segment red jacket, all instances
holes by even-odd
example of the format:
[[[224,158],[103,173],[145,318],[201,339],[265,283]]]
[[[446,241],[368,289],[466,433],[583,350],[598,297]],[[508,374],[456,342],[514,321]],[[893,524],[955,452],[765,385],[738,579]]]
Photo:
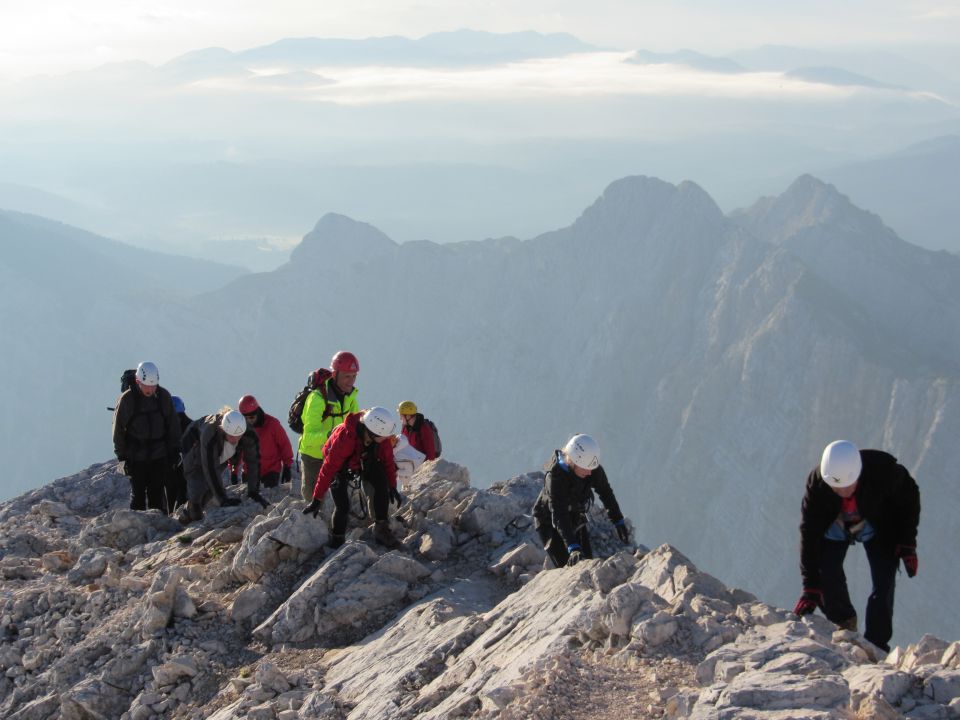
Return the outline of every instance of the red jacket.
[[[426,457],[426,460],[433,460],[437,458],[437,454],[434,439],[433,431],[425,421],[422,414],[418,412],[413,428],[405,424],[402,431],[407,438],[411,446],[423,453]]]
[[[260,473],[262,477],[271,472],[280,472],[283,466],[292,466],[293,462],[292,446],[281,422],[275,417],[264,413],[264,418],[260,426],[252,426],[259,440],[260,458]],[[243,473],[247,473],[247,464],[243,461]],[[231,470],[234,469],[234,463],[230,462]]]
[[[323,462],[316,481],[313,495],[314,499],[322,499],[329,488],[336,474],[344,470],[360,471],[361,454],[364,448],[359,423],[362,413],[352,413],[347,415],[343,423],[333,430],[323,447]],[[396,467],[393,455],[393,444],[387,440],[376,445],[376,458],[382,465],[391,488],[396,488]]]

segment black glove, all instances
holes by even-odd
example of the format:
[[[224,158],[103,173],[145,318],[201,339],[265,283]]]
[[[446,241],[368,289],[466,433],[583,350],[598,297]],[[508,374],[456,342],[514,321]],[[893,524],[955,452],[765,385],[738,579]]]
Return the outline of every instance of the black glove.
[[[403,497],[396,488],[391,488],[389,494],[390,502],[396,504],[398,508],[401,506],[404,501]]]
[[[237,469],[233,469],[231,472],[230,481],[233,486],[239,484],[239,475]]]
[[[583,558],[581,551],[578,549],[570,553],[566,566],[570,567],[574,566],[582,560]]]
[[[630,544],[630,538],[629,531],[623,519],[622,519],[615,524],[615,528],[618,535],[621,541],[625,544]]]
[[[304,514],[312,514],[315,519],[317,517],[322,506],[322,502],[320,499],[314,498],[311,503],[304,508],[302,512]]]
[[[264,498],[259,492],[253,492],[249,493],[249,497],[253,500],[257,502],[265,509],[270,507],[271,503]]]
[[[287,483],[291,482],[291,466],[288,465],[283,467],[281,474],[281,478],[280,483]]]
[[[221,506],[226,507],[233,507],[241,505],[241,500],[238,498],[230,497],[226,497],[221,500]]]

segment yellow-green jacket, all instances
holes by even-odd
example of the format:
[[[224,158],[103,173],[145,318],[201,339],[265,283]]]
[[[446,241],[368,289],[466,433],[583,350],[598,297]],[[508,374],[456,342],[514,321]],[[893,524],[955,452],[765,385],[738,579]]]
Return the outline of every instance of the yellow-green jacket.
[[[325,381],[323,388],[327,398],[317,388],[308,395],[301,417],[304,425],[304,430],[299,443],[299,453],[319,459],[323,457],[323,446],[332,430],[342,423],[347,414],[359,412],[357,397],[358,391],[356,387],[340,401],[334,387],[335,381],[333,377]]]

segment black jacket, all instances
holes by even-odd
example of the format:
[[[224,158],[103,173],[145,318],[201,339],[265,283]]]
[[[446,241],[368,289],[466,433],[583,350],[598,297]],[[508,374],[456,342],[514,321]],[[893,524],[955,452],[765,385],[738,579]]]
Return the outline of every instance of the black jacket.
[[[578,542],[574,520],[575,516],[586,512],[593,500],[594,491],[598,494],[611,521],[615,523],[623,519],[623,515],[620,509],[603,467],[599,466],[585,478],[581,479],[570,469],[566,469],[559,463],[560,451],[555,451],[554,457],[547,471],[544,486],[534,506],[534,514],[544,519],[549,517],[551,523],[568,546]]]
[[[146,461],[162,459],[176,460],[180,452],[179,441],[181,434],[178,417],[173,408],[170,392],[160,386],[152,397],[145,397],[138,387],[134,386],[123,392],[117,401],[113,423],[113,440],[115,453],[118,459],[124,461]]]
[[[861,450],[862,470],[854,496],[861,516],[867,520],[877,533],[874,542],[885,544],[893,554],[897,545],[915,546],[920,512],[920,499],[918,486],[907,470],[890,454],[877,450]],[[841,512],[841,498],[823,481],[818,465],[809,474],[802,503],[800,531],[800,565],[804,588],[821,589],[820,556],[821,543],[825,533]]]

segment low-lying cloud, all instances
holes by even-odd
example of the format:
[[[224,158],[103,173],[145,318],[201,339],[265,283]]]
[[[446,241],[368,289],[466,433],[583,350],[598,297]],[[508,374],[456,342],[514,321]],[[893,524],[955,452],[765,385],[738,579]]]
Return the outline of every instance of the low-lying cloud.
[[[257,92],[284,93],[290,100],[319,101],[347,105],[370,105],[414,101],[468,101],[487,100],[504,101],[558,97],[576,97],[630,95],[792,99],[800,101],[836,100],[863,92],[902,92],[871,88],[822,84],[789,77],[777,72],[712,73],[677,64],[639,64],[628,62],[633,53],[617,52],[599,52],[465,69],[369,66],[363,67],[316,67],[310,69],[315,82],[304,72],[297,73],[297,82],[291,84],[289,70],[282,68],[252,68],[253,78],[213,78],[194,83],[194,88],[242,93]]]

